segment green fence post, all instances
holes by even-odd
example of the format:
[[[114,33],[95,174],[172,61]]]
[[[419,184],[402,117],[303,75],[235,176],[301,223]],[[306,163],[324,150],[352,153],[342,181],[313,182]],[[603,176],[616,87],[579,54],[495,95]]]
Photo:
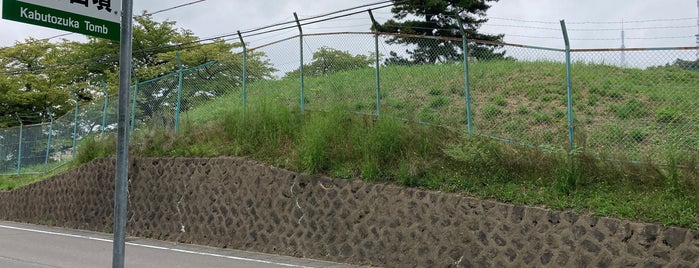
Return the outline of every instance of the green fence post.
[[[16,116],[20,124],[19,140],[18,145],[17,167],[17,175],[20,175],[21,173],[21,169],[22,149],[23,129],[23,123],[21,119],[17,113],[15,113]]]
[[[78,123],[79,105],[79,100],[77,96],[78,95],[74,93],[75,103],[76,101],[75,108],[74,118],[73,131],[72,150],[72,155],[73,159],[76,155],[77,132]]]
[[[381,113],[380,106],[381,99],[380,94],[380,65],[379,46],[379,42],[378,24],[375,19],[370,8],[368,11],[371,19],[374,26],[375,56],[375,66],[376,100],[376,116],[380,116]]]
[[[463,66],[464,68],[465,90],[466,111],[467,123],[467,129],[470,138],[473,134],[472,125],[472,114],[471,107],[470,88],[469,73],[468,64],[468,49],[467,38],[466,33],[464,29],[463,23],[459,15],[460,14],[455,14],[459,24],[459,29],[462,35]]]
[[[106,86],[106,84],[103,79],[101,82],[101,85],[103,89],[105,95],[105,99],[103,111],[103,116],[102,120],[101,131],[100,135],[101,137],[104,133],[106,125],[107,115],[108,109],[109,95],[108,90]]]
[[[132,110],[131,114],[130,133],[129,137],[131,137],[133,134],[135,126],[135,115],[137,100],[137,93],[138,87],[139,81],[138,83],[138,78],[135,78],[135,81],[133,93]]]
[[[44,170],[44,174],[48,173],[47,172],[48,163],[51,145],[51,144],[53,125],[54,120],[50,110],[51,109],[47,108],[47,112],[50,117],[50,126],[48,134],[48,138],[46,150],[45,161]]]
[[[180,115],[181,103],[181,96],[183,80],[182,65],[182,63],[179,52],[176,53],[176,58],[178,62],[178,81],[177,96],[177,100],[175,117],[175,121],[174,132],[177,133],[179,128]]]
[[[242,35],[240,31],[237,31],[238,36],[243,48],[242,69],[242,99],[244,110],[245,112],[246,110],[247,96],[247,87],[246,80],[247,76],[246,72],[247,68],[246,69],[247,55],[247,50],[246,45],[243,39]]]
[[[297,15],[295,11],[293,14],[296,21],[299,32],[300,54],[300,65],[299,69],[300,81],[300,103],[301,113],[303,114],[305,110],[305,106],[304,85],[303,64],[304,60],[303,45],[303,33],[301,25]]]
[[[574,142],[573,109],[573,104],[571,70],[571,59],[570,44],[566,27],[565,20],[561,20],[560,22],[562,30],[565,43],[566,68],[567,98],[568,121],[569,143],[569,151],[574,151]]]

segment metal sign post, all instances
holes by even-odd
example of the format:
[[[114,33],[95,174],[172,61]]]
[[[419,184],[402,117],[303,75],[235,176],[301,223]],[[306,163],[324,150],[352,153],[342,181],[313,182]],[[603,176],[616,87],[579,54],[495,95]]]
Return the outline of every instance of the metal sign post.
[[[124,268],[125,250],[125,235],[127,204],[128,176],[129,104],[129,96],[131,77],[133,0],[110,0],[98,1],[82,0],[60,1],[32,0],[2,0],[2,18],[26,23],[120,41],[119,83],[117,139],[116,176],[115,181],[113,243],[113,268]],[[22,165],[18,161],[18,171]]]
[[[120,47],[119,80],[117,142],[116,173],[114,207],[114,226],[113,231],[114,235],[113,244],[113,268],[123,268],[125,256],[125,235],[127,204],[128,176],[128,159],[129,113],[129,95],[131,78],[132,42],[132,27],[133,7],[132,0],[122,0],[121,32]]]

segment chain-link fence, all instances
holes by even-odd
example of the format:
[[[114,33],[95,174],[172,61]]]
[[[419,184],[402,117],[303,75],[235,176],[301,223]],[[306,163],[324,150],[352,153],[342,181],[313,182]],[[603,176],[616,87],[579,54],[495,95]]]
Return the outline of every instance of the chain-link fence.
[[[438,125],[525,146],[558,150],[582,149],[599,154],[600,158],[636,161],[661,161],[669,151],[699,151],[698,103],[699,73],[698,47],[683,48],[570,50],[449,38],[371,33],[345,33],[301,35],[247,48],[232,57],[175,72],[152,80],[139,82],[132,86],[131,107],[132,129],[165,128],[177,131],[181,120],[205,121],[235,107],[269,104],[293,106],[300,111],[339,110],[373,116],[389,116],[416,123]],[[112,96],[81,106],[51,123],[0,130],[0,174],[21,174],[46,171],[61,165],[74,156],[76,140],[116,130],[116,96]]]

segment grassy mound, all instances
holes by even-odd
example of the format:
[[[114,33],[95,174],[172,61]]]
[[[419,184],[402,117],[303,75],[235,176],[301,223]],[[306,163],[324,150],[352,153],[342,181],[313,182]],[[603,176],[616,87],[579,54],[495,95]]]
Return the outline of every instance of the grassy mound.
[[[471,66],[473,125],[476,135],[469,137],[466,133],[465,92],[462,69],[458,64],[386,67],[381,70],[381,115],[377,116],[375,83],[373,69],[362,69],[306,79],[304,113],[300,112],[298,81],[291,79],[257,82],[248,86],[247,108],[243,108],[239,90],[183,113],[180,132],[176,134],[164,129],[139,130],[130,144],[133,154],[143,156],[179,156],[208,157],[226,155],[244,156],[292,170],[343,178],[356,178],[459,193],[520,204],[537,205],[555,209],[568,209],[595,214],[694,228],[698,227],[699,199],[696,195],[699,185],[695,151],[699,150],[699,132],[694,127],[699,115],[699,103],[689,96],[699,83],[699,73],[670,68],[640,70],[581,64],[573,65],[576,121],[576,151],[567,152],[567,124],[565,74],[562,64],[542,62],[491,61],[475,63]],[[83,143],[78,160],[84,162],[113,152],[113,139],[107,142],[94,140]],[[621,159],[644,159],[644,164],[606,159]],[[530,145],[524,146],[499,140],[509,140]]]

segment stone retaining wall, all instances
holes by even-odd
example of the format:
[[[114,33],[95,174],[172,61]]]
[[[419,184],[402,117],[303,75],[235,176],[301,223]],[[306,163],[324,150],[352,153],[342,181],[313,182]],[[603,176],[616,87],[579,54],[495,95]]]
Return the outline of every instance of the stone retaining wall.
[[[237,158],[188,159],[184,158],[139,158],[131,160],[127,231],[128,235],[171,241],[238,249],[364,265],[396,267],[699,267],[699,232],[680,228],[666,228],[656,225],[526,207],[447,194],[387,185],[303,175]],[[50,179],[9,192],[0,192],[0,219],[98,231],[110,231],[112,224],[114,166],[113,160],[101,159]]]

